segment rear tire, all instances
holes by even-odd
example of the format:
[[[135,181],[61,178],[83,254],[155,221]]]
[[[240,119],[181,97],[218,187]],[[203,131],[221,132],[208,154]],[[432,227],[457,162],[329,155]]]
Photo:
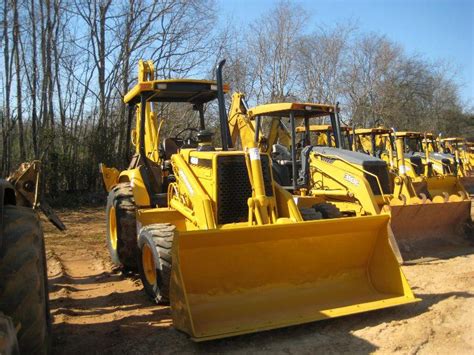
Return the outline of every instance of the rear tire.
[[[143,227],[140,231],[138,242],[139,254],[138,261],[140,277],[147,295],[156,303],[168,304],[172,262],[171,250],[175,231],[175,226],[168,223],[163,223],[159,224],[153,224]]]
[[[313,204],[313,208],[316,212],[320,212],[322,215],[323,219],[328,219],[339,218],[343,217],[340,211],[334,204],[328,203],[319,203],[314,205]]]
[[[15,326],[20,328],[17,335],[20,353],[32,353],[47,354],[50,349],[50,336],[51,322],[49,309],[46,264],[43,234],[36,213],[31,209],[18,206],[4,206],[4,212],[2,244],[0,248],[0,311],[12,318]]]
[[[116,265],[122,267],[126,270],[136,270],[137,266],[136,262],[138,253],[136,225],[136,209],[132,189],[129,183],[120,183],[113,188],[108,195],[106,211],[107,225],[107,243],[112,262]]]

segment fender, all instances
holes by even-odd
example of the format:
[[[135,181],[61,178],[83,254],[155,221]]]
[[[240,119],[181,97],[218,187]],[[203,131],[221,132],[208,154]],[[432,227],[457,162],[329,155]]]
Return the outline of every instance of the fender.
[[[114,186],[118,184],[119,172],[116,168],[110,168],[105,165],[106,164],[100,163],[99,165],[99,169],[101,173],[103,180],[104,187],[106,191],[107,192],[111,192],[110,191]]]

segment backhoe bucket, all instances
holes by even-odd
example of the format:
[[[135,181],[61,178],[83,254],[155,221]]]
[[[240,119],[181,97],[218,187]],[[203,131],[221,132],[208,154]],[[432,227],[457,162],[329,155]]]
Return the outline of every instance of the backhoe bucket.
[[[405,258],[408,256],[403,252],[407,250],[414,249],[418,256],[428,251],[419,244],[417,249],[416,244],[421,242],[426,241],[430,247],[435,247],[436,241],[440,242],[457,243],[456,237],[462,234],[463,225],[470,219],[470,200],[441,202],[437,203],[429,200],[422,204],[410,204],[399,206],[390,206],[392,230]]]
[[[191,335],[194,340],[201,341],[232,336],[315,321],[404,304],[416,301],[389,244],[387,227],[389,219],[387,215],[306,222],[178,233],[173,244],[173,270],[171,286],[171,304],[172,316],[175,327]]]

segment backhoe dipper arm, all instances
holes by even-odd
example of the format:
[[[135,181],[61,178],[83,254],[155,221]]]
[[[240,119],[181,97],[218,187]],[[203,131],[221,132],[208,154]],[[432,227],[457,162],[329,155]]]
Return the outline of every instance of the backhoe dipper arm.
[[[232,99],[228,123],[232,142],[234,146],[237,144],[239,137],[242,147],[249,147],[256,139],[256,128],[251,116],[249,116],[247,106],[245,102],[245,94],[237,92],[233,94]],[[287,129],[282,123],[280,118],[274,117],[272,119],[268,134],[265,140],[266,144],[265,149],[261,149],[262,152],[270,153],[272,146],[278,142],[288,148],[291,146],[291,136]]]
[[[248,146],[254,141],[255,137],[255,129],[253,124],[247,114],[247,107],[245,103],[245,94],[237,92],[232,95],[232,98],[228,122],[232,144],[236,147],[239,137],[241,142],[242,147]]]

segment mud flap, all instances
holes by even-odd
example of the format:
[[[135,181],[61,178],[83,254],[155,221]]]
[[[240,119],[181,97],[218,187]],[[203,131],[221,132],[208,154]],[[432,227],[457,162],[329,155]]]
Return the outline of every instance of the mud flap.
[[[108,192],[110,192],[114,186],[118,185],[118,180],[120,173],[116,168],[110,168],[105,165],[106,164],[100,163],[99,165],[99,169],[102,176],[104,189]]]
[[[172,316],[175,327],[189,334],[196,342],[310,322],[409,303],[417,300],[410,289],[389,243],[388,232],[388,215],[313,221],[265,226],[221,229],[178,233],[173,244],[173,264],[170,299]]]

